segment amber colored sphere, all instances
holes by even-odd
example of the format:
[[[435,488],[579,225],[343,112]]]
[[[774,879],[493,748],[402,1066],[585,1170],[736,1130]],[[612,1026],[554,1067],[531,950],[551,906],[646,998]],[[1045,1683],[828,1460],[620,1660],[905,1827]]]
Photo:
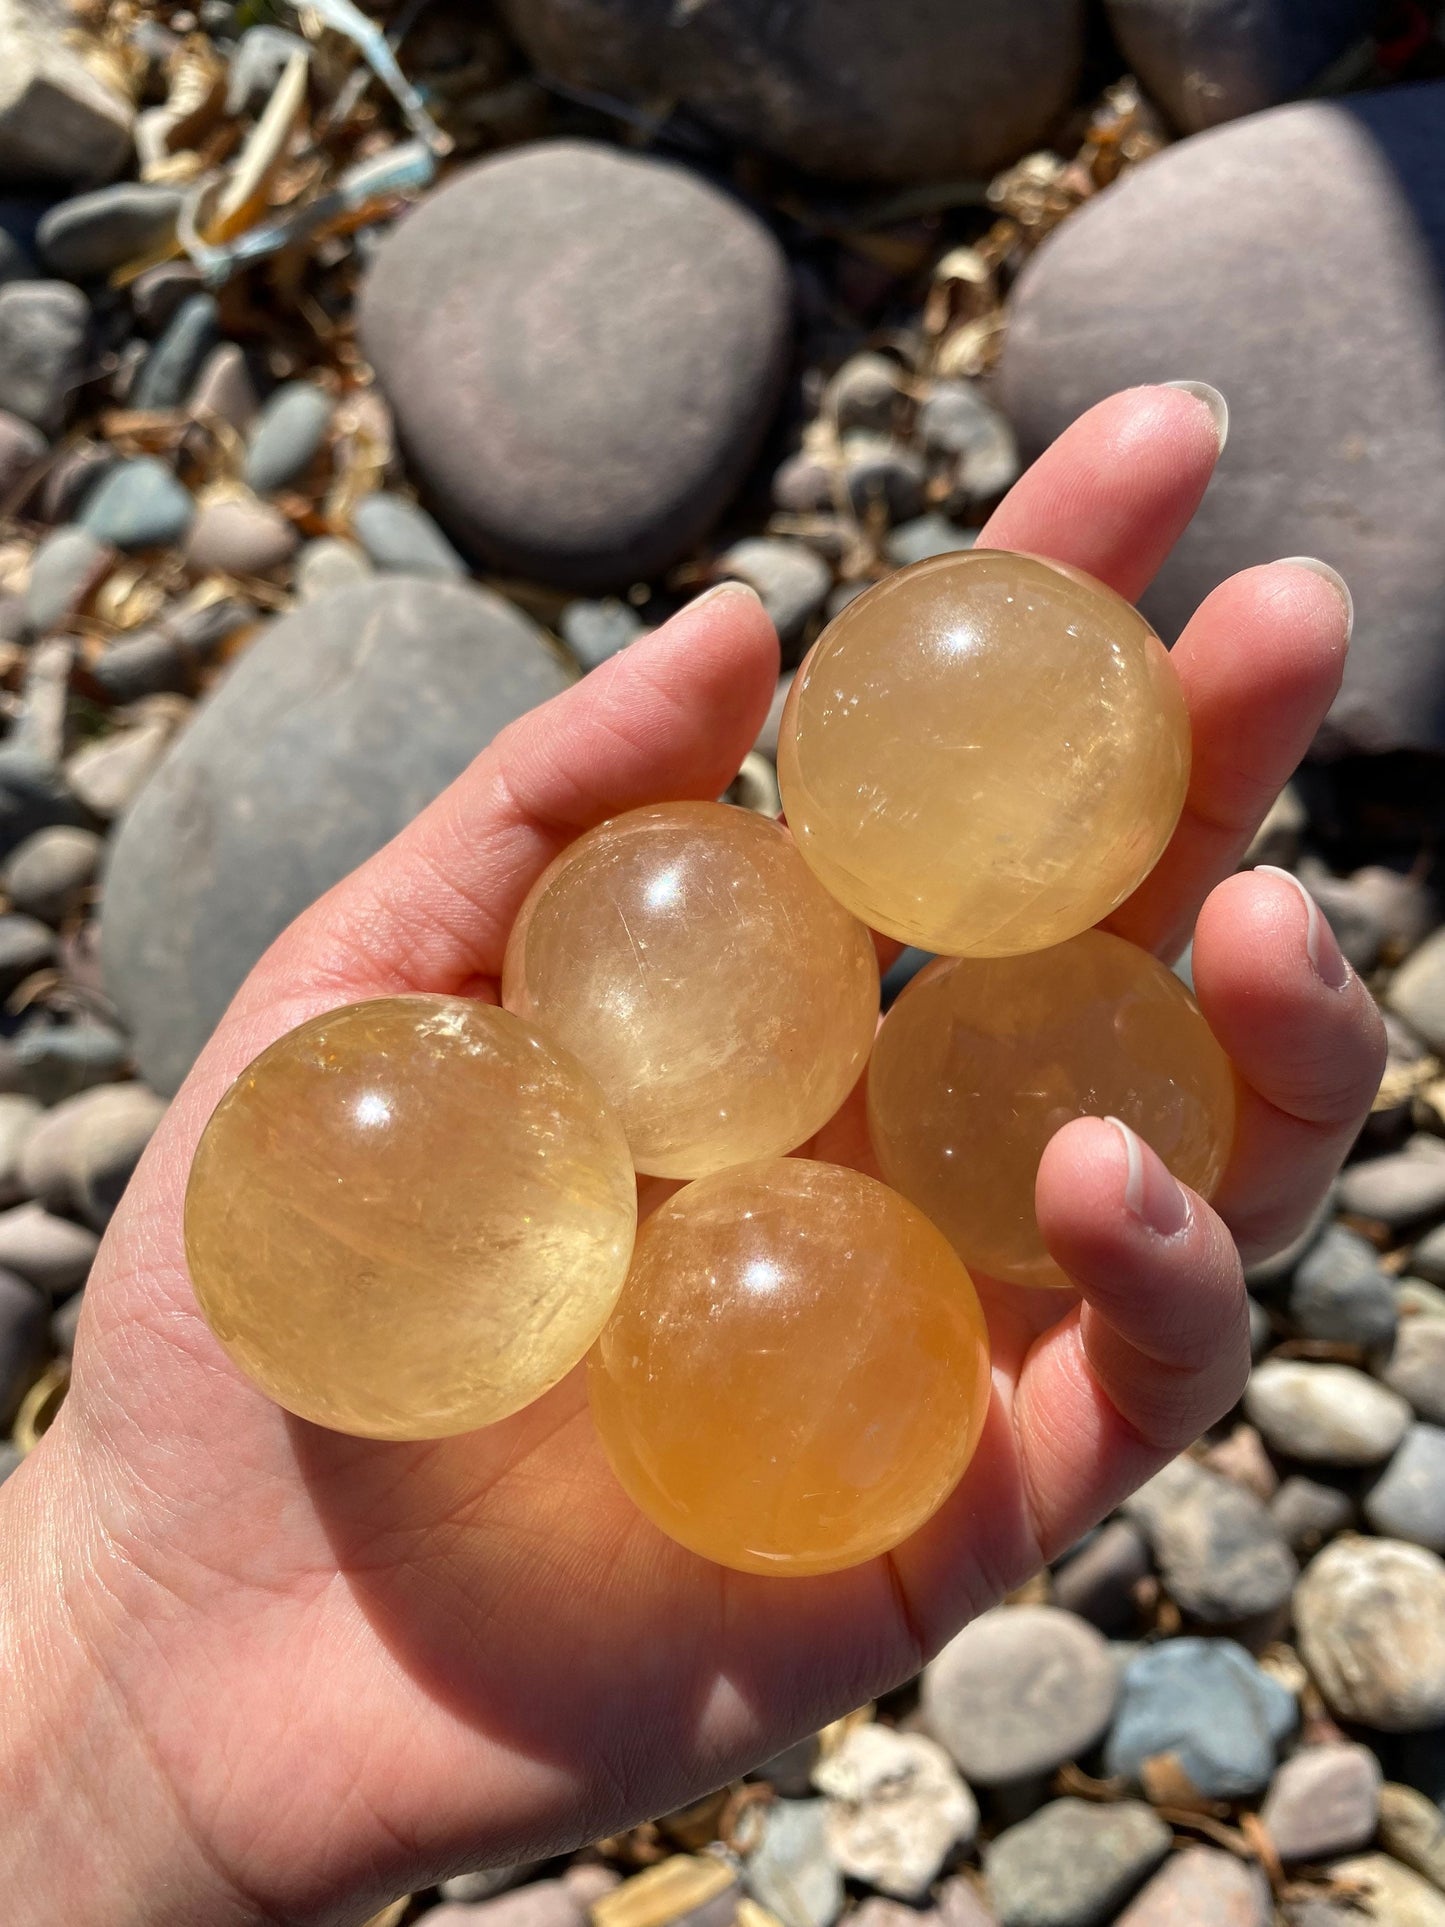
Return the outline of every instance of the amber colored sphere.
[[[1034,1212],[1035,1179],[1044,1147],[1058,1129],[1079,1115],[1117,1116],[1153,1147],[1176,1177],[1206,1197],[1217,1184],[1232,1144],[1236,1095],[1231,1066],[1185,986],[1151,955],[1111,934],[1093,930],[1051,949],[1009,959],[952,959],[933,962],[904,990],[882,1025],[868,1073],[868,1115],[874,1149],[885,1177],[928,1215],[975,1271],[1020,1284],[1061,1286],[1069,1282],[1047,1253]]]
[[[717,803],[683,802],[636,809],[583,834],[543,873],[521,908],[507,946],[502,999],[507,1008],[541,1025],[591,1071],[622,1121],[638,1171],[686,1180],[794,1149],[821,1127],[841,1105],[866,1064],[878,1018],[878,966],[870,933],[820,886],[780,824],[754,813]]]
[[[293,1413],[344,1433],[396,1440],[431,1439],[480,1427],[525,1406],[581,1360],[611,1311],[627,1272],[636,1225],[636,1186],[621,1127],[585,1070],[537,1030],[498,1008],[447,997],[397,996],[330,1011],[299,1026],[266,1049],[229,1088],[208,1123],[193,1162],[185,1202],[185,1245],[200,1309],[233,1359],[272,1399]]]
[[[799,1158],[741,1166],[685,1186],[642,1224],[623,1296],[588,1361],[593,1418],[618,1479],[643,1512],[675,1541],[724,1566],[783,1576],[815,1574],[853,1565],[888,1550],[920,1526],[951,1492],[974,1451],[985,1418],[990,1385],[988,1342],[982,1311],[966,1270],[937,1230],[896,1192],[853,1170]]]
[[[803,855],[828,889],[864,922],[907,943],[948,955],[1005,956],[1057,944],[1098,922],[1130,893],[1160,857],[1182,809],[1190,766],[1190,730],[1184,698],[1166,651],[1145,620],[1116,594],[1078,570],[1022,554],[976,550],[933,557],[893,574],[849,603],[821,636],[794,679],[780,730],[778,771],[786,818]]]

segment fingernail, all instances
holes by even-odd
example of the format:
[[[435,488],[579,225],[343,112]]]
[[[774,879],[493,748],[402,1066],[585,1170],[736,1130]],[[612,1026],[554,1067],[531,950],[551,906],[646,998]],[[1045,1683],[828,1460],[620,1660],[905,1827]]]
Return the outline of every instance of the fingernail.
[[[1126,1152],[1127,1170],[1124,1200],[1127,1209],[1157,1235],[1168,1238],[1182,1231],[1191,1220],[1188,1197],[1159,1157],[1146,1147],[1134,1131],[1117,1117],[1109,1116],[1106,1120],[1120,1135]]]
[[[747,598],[761,606],[761,598],[751,585],[736,579],[729,579],[713,586],[686,604],[683,612],[691,613],[704,606],[735,597]]]
[[[1306,569],[1325,579],[1336,591],[1343,602],[1346,614],[1346,641],[1348,642],[1353,632],[1354,614],[1353,598],[1347,583],[1340,573],[1320,559],[1307,556],[1292,556],[1279,559],[1281,564]]]
[[[1229,426],[1229,410],[1224,395],[1211,384],[1195,380],[1181,379],[1164,382],[1162,385],[1189,393],[1205,405],[1213,418],[1217,436],[1219,450],[1222,454],[1227,442]]]
[[[1256,872],[1283,879],[1298,893],[1307,907],[1306,949],[1309,962],[1316,975],[1325,986],[1333,990],[1343,989],[1350,980],[1350,968],[1319,905],[1299,878],[1286,869],[1271,865],[1255,865]]]

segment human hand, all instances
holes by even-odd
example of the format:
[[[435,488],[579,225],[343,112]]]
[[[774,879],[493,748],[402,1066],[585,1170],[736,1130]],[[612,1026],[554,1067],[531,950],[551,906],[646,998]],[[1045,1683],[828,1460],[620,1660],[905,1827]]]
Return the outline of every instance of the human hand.
[[[1169,955],[1194,927],[1197,995],[1241,1077],[1237,1146],[1213,1204],[1176,1198],[1160,1162],[1098,1119],[1071,1123],[1049,1146],[1038,1181],[1039,1220],[1080,1294],[1013,1292],[981,1280],[994,1346],[994,1399],[976,1459],[943,1511],[892,1556],[829,1577],[785,1582],[719,1570],[665,1540],[621,1494],[593,1437],[579,1373],[511,1420],[469,1436],[407,1446],[347,1439],[287,1418],[236,1372],[194,1309],[180,1230],[185,1179],[200,1130],[229,1081],[267,1043],[314,1012],[369,996],[423,990],[493,998],[511,918],[542,866],[581,829],[634,804],[720,793],[753,740],[775,686],[776,639],[749,591],[719,591],[505,732],[414,825],[297,921],[254,970],[157,1133],[108,1234],[87,1290],[70,1393],[51,1433],[0,1493],[0,1629],[10,1686],[4,1766],[26,1830],[0,1847],[18,1917],[116,1922],[344,1921],[461,1866],[538,1858],[679,1805],[907,1676],[966,1620],[1029,1576],[1233,1403],[1248,1372],[1247,1324],[1239,1258],[1287,1241],[1326,1187],[1370,1102],[1384,1055],[1379,1017],[1298,886],[1276,876],[1230,874],[1265,808],[1306,747],[1340,680],[1349,615],[1336,586],[1309,568],[1277,564],[1234,577],[1205,602],[1173,655],[1193,713],[1194,767],[1186,813],[1164,859],[1110,926]],[[982,539],[1071,561],[1136,599],[1197,505],[1219,451],[1210,412],[1189,393],[1153,387],[1113,397],[1078,422],[1017,485]],[[857,1099],[818,1136],[812,1155],[868,1163]],[[81,1856],[85,1880],[70,1891],[58,1871]]]

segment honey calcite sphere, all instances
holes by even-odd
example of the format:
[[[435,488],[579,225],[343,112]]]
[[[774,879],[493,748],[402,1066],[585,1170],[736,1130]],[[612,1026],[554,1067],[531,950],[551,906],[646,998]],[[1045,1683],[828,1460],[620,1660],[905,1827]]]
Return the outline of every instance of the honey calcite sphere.
[[[193,1162],[185,1203],[185,1244],[200,1309],[233,1359],[271,1398],[295,1414],[345,1433],[395,1440],[434,1438],[477,1428],[521,1408],[558,1380],[584,1356],[614,1305],[627,1271],[636,1224],[636,1186],[621,1127],[585,1070],[536,1030],[502,1010],[462,999],[402,995],[334,1010],[304,1023],[265,1050],[230,1087],[207,1125]]]
[[[820,886],[781,825],[757,814],[715,803],[683,802],[636,809],[587,832],[560,855],[532,888],[515,922],[504,961],[503,1001],[507,1008],[541,1024],[590,1069],[621,1120],[639,1172],[689,1179],[799,1146],[834,1114],[863,1070],[878,1021],[878,967],[870,933]]]
[[[786,817],[801,852],[828,889],[866,923],[907,943],[947,955],[1004,956],[1051,946],[1095,924],[1129,894],[1160,857],[1182,808],[1190,764],[1190,730],[1183,695],[1166,651],[1142,616],[1110,590],[1078,570],[1025,555],[978,549],[930,558],[893,574],[852,601],[827,628],[795,677],[780,730],[778,772]]]
[[[868,1126],[884,1176],[931,1217],[975,1271],[1020,1284],[1061,1286],[1069,1282],[1047,1253],[1034,1213],[1035,1179],[1044,1147],[1060,1126],[1082,1115],[1118,1116],[1152,1146],[1176,1177],[1206,1197],[1217,1183],[1232,1145],[1235,1101],[1231,1064],[1184,985],[1152,956],[1108,932],[1090,931],[1054,948],[1017,958],[940,960],[926,967],[901,994],[879,1032],[868,1078]]]
[[[896,1192],[853,1170],[797,1158],[741,1166],[684,1187],[642,1224],[623,1296],[588,1361],[593,1418],[619,1481],[650,1520],[688,1548],[724,1566],[783,1576],[815,1574],[856,1564],[891,1548],[922,1524],[950,1493],[973,1453],[985,1418],[990,1386],[987,1328],[968,1274],[939,1232]]]

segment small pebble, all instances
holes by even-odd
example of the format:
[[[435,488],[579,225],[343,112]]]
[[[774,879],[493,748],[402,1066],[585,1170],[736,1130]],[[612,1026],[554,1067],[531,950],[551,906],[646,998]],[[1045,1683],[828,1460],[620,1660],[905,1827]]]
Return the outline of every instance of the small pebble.
[[[99,818],[110,819],[122,815],[162,759],[187,713],[185,704],[171,697],[150,698],[147,706],[138,705],[134,723],[83,745],[65,762],[65,774],[76,797]]]
[[[1445,1429],[1433,1424],[1418,1423],[1411,1426],[1393,1457],[1365,1497],[1363,1511],[1370,1525],[1383,1536],[1420,1545],[1438,1553],[1445,1553]]]
[[[595,1902],[618,1887],[622,1879],[615,1869],[597,1861],[580,1861],[568,1866],[561,1876],[562,1881],[573,1898],[583,1910],[590,1909]]]
[[[34,494],[31,509],[40,521],[50,525],[61,525],[75,521],[90,495],[104,477],[119,465],[120,458],[107,445],[84,439],[64,443],[53,457]]]
[[[598,600],[579,598],[567,603],[559,617],[559,632],[565,645],[584,671],[590,671],[648,632],[646,626],[630,604],[613,597]]]
[[[20,1159],[25,1143],[41,1115],[41,1108],[34,1098],[17,1092],[0,1093],[0,1208],[8,1207],[20,1201],[26,1195],[20,1175]]]
[[[956,472],[955,499],[970,506],[981,506],[998,498],[1019,478],[1021,464],[1013,429],[1005,417],[989,403],[974,385],[957,380],[937,383],[918,411],[918,434],[928,454],[951,465]]]
[[[1292,1474],[1283,1481],[1270,1504],[1271,1514],[1288,1544],[1296,1554],[1312,1553],[1355,1520],[1355,1504],[1347,1493],[1302,1474]]]
[[[50,437],[64,428],[72,394],[85,376],[91,319],[89,303],[79,290],[63,280],[12,281],[0,287],[0,408],[25,420]]]
[[[363,498],[352,513],[352,531],[372,562],[382,571],[431,577],[463,579],[469,571],[431,516],[408,499],[388,492],[377,492]]]
[[[1379,1798],[1379,1836],[1381,1846],[1394,1858],[1422,1875],[1436,1887],[1445,1890],[1445,1814],[1438,1805],[1413,1787],[1391,1783],[1382,1787]]]
[[[942,514],[934,511],[903,523],[892,530],[886,539],[885,548],[889,560],[898,568],[942,554],[967,551],[975,546],[978,531],[961,529]]]
[[[182,541],[195,515],[195,501],[168,466],[154,457],[142,456],[121,463],[111,469],[88,496],[78,524],[96,538],[125,551],[152,549]]]
[[[1362,1745],[1340,1742],[1303,1748],[1279,1768],[1259,1815],[1282,1862],[1320,1861],[1364,1847],[1375,1836],[1382,1774],[1374,1752]]]
[[[1165,1586],[1176,1603],[1194,1619],[1210,1625],[1230,1625],[1274,1611],[1288,1601],[1298,1571],[1297,1562],[1262,1499],[1239,1484],[1186,1458],[1175,1459],[1127,1501],[1124,1510],[1149,1539]]]
[[[861,429],[886,433],[893,427],[895,414],[901,402],[900,365],[888,356],[865,350],[849,358],[836,372],[827,385],[822,405],[839,431]]]
[[[1391,1456],[1413,1418],[1406,1400],[1362,1372],[1341,1365],[1272,1358],[1254,1368],[1244,1399],[1245,1412],[1273,1450],[1302,1461],[1343,1466],[1377,1464]]]
[[[1002,1927],[1105,1927],[1168,1854],[1172,1836],[1167,1825],[1148,1807],[1132,1800],[1103,1805],[1068,1797],[1048,1804],[1030,1818],[1000,1834],[983,1852],[988,1888]]]
[[[90,830],[58,824],[38,831],[16,847],[0,869],[0,880],[14,910],[57,926],[83,906],[96,879],[104,849],[102,839]]]
[[[203,285],[199,271],[190,261],[177,260],[160,263],[142,271],[130,285],[129,294],[132,312],[138,325],[153,338],[164,330],[185,300],[202,291]]]
[[[1402,1318],[1394,1348],[1381,1370],[1383,1381],[1407,1400],[1418,1417],[1438,1425],[1445,1425],[1445,1316],[1420,1315]]]
[[[26,596],[26,615],[31,632],[40,637],[65,626],[83,609],[108,575],[115,560],[115,548],[86,527],[67,524],[44,537],[33,556]]]
[[[1295,1594],[1294,1617],[1300,1654],[1334,1715],[1388,1732],[1417,1732],[1445,1723],[1445,1562],[1425,1548],[1396,1541],[1346,1535],[1325,1548],[1305,1570]]]
[[[1388,1348],[1395,1334],[1397,1314],[1390,1278],[1380,1269],[1374,1247],[1343,1225],[1331,1225],[1304,1257],[1295,1271],[1286,1300],[1286,1313],[1302,1336],[1357,1344],[1371,1350]]]
[[[165,246],[173,237],[184,196],[175,187],[125,180],[60,202],[48,209],[37,226],[37,242],[46,266],[57,275],[76,282],[100,279],[118,267]]]
[[[990,1786],[1042,1776],[1087,1752],[1106,1732],[1120,1691],[1115,1656],[1096,1630],[1072,1614],[1046,1606],[1015,1606],[986,1612],[963,1629],[924,1670],[920,1706],[929,1732],[945,1746],[971,1785]]]
[[[1136,1526],[1123,1517],[1108,1522],[1078,1551],[1071,1556],[1052,1574],[1053,1601],[1058,1607],[1083,1618],[1107,1636],[1116,1636],[1133,1627],[1137,1620],[1136,1587],[1153,1569],[1148,1544]]]
[[[0,1430],[8,1432],[24,1396],[47,1362],[49,1313],[45,1299],[29,1282],[10,1272],[0,1270]]]
[[[57,958],[54,933],[34,918],[13,912],[0,913],[0,996],[8,995],[17,985],[36,972],[53,966]]]
[[[166,1107],[165,1101],[138,1082],[103,1084],[55,1105],[28,1137],[21,1156],[21,1177],[29,1194],[52,1211],[75,1215],[98,1231],[104,1229]]]
[[[1406,1021],[1436,1055],[1445,1054],[1445,926],[1424,941],[1393,976],[1384,999],[1387,1008]],[[5,291],[0,290],[0,302],[4,301]],[[4,405],[4,396],[0,393],[0,405]]]
[[[83,1285],[100,1242],[94,1232],[67,1219],[54,1216],[37,1203],[27,1202],[0,1213],[0,1270],[13,1271],[45,1295],[57,1299]]]
[[[921,461],[911,450],[882,437],[856,433],[843,438],[843,484],[855,513],[862,518],[881,508],[888,524],[904,523],[920,515],[924,504],[925,475]]]
[[[774,472],[772,483],[772,499],[777,508],[789,514],[808,515],[829,510],[833,504],[833,474],[827,463],[809,451],[799,450],[785,459]]]
[[[1185,1636],[1144,1648],[1125,1666],[1120,1706],[1105,1749],[1105,1771],[1136,1783],[1147,1760],[1170,1754],[1197,1791],[1210,1799],[1245,1799],[1264,1790],[1274,1772],[1277,1750],[1297,1722],[1294,1698],[1234,1641]]]
[[[113,1082],[125,1076],[131,1065],[130,1044],[122,1032],[108,1024],[93,1019],[64,1024],[38,1022],[25,1026],[14,1040],[14,1069],[21,1090],[48,1107],[100,1084]]]
[[[755,537],[736,543],[719,558],[718,567],[722,574],[745,582],[756,590],[777,630],[784,652],[795,657],[802,641],[822,609],[832,583],[832,571],[806,544],[783,537]]]
[[[4,504],[20,490],[27,476],[46,454],[48,445],[45,436],[28,422],[13,414],[0,411],[0,504]]]
[[[1359,1891],[1367,1914],[1380,1927],[1445,1927],[1445,1895],[1386,1854],[1376,1853],[1336,1863],[1331,1869],[1332,1878],[1343,1885]]]
[[[1114,1927],[1271,1927],[1273,1912],[1268,1883],[1260,1869],[1221,1849],[1192,1845],[1171,1856],[1114,1923]]]
[[[746,1860],[745,1881],[752,1897],[772,1912],[785,1927],[830,1927],[842,1911],[844,1896],[843,1880],[828,1843],[828,1803],[825,1799],[779,1800],[764,1811],[758,1844]]]
[[[34,719],[27,712],[10,741],[0,745],[0,858],[34,831],[53,823],[84,822],[84,812],[50,759],[18,739],[21,729]],[[40,649],[32,652],[32,663],[39,657]]]
[[[239,435],[247,433],[260,406],[244,352],[235,343],[223,342],[212,351],[202,368],[187,402],[187,413],[198,420],[216,416]]]
[[[1362,1217],[1382,1222],[1396,1232],[1445,1213],[1445,1140],[1417,1132],[1400,1151],[1347,1166],[1339,1179],[1338,1194],[1341,1207]]]
[[[295,553],[300,538],[293,524],[273,508],[254,499],[225,497],[206,502],[197,515],[186,544],[185,559],[193,574],[221,573],[239,577],[268,576],[285,565]]]
[[[1436,1322],[1445,1317],[1445,1290],[1422,1279],[1406,1276],[1395,1281],[1395,1294],[1401,1332],[1413,1322],[1421,1319]]]
[[[267,401],[251,431],[245,467],[245,481],[259,495],[291,486],[307,470],[324,443],[334,408],[330,396],[311,382],[297,381],[282,385]]]
[[[218,332],[218,306],[213,296],[202,292],[185,298],[148,354],[132,388],[128,406],[139,411],[163,411],[179,407],[193,387],[203,365],[215,345]]]
[[[950,1854],[971,1847],[979,1825],[978,1805],[943,1748],[920,1733],[901,1733],[873,1722],[853,1727],[814,1772],[814,1783],[828,1798],[827,1835],[834,1860],[845,1876],[861,1881],[896,1899],[922,1901]]]

